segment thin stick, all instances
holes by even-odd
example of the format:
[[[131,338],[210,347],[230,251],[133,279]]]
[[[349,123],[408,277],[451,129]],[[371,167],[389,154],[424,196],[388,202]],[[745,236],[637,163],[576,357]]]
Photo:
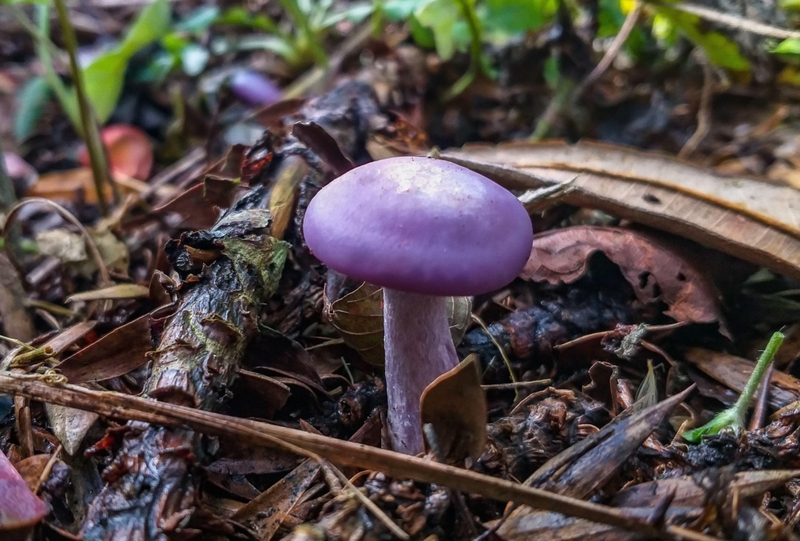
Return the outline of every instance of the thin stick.
[[[578,87],[575,92],[577,96],[581,95],[586,89],[603,75],[612,64],[626,42],[634,28],[635,28],[643,9],[642,4],[637,2],[633,10],[628,13],[618,33],[609,46],[603,57],[588,76],[584,79]]]
[[[695,131],[688,141],[687,141],[678,154],[678,158],[686,158],[691,154],[710,131],[711,121],[711,101],[713,96],[714,82],[714,75],[709,61],[703,52],[696,48],[693,54],[703,69],[703,86],[701,92],[701,97],[697,115],[697,126]]]

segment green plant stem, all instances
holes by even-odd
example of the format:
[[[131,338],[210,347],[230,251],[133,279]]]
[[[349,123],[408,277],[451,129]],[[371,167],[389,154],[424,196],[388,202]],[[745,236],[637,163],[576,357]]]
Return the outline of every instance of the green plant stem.
[[[17,201],[14,189],[13,182],[5,168],[4,150],[0,144],[0,213],[1,211],[5,216]],[[21,234],[21,229],[19,225],[12,224],[11,228],[8,232],[8,237],[14,241],[11,247],[14,252],[13,256],[19,259],[25,255],[19,245],[19,241]],[[2,243],[0,243],[0,250],[4,249]]]
[[[777,352],[784,340],[785,336],[782,332],[774,332],[765,349],[759,358],[753,371],[745,387],[733,407],[736,410],[742,425],[744,424],[744,416],[758,389],[764,376]]]
[[[108,165],[98,129],[87,95],[83,75],[77,60],[77,53],[78,45],[74,29],[70,21],[66,5],[64,0],[54,0],[65,44],[70,59],[70,70],[77,98],[81,125],[80,134],[87,146],[99,207],[103,216],[109,216],[109,207],[106,201],[103,188],[106,181],[111,187],[115,202],[119,202],[119,194],[108,170]]]
[[[328,58],[317,35],[313,30],[310,25],[308,17],[301,9],[296,0],[280,0],[281,4],[293,20],[300,31],[317,63],[323,67],[326,67],[328,63]]]
[[[723,428],[732,427],[738,430],[744,427],[746,413],[760,385],[762,380],[785,337],[781,332],[774,332],[767,346],[757,362],[751,375],[742,392],[734,405],[717,414],[712,420],[700,427],[685,432],[681,435],[685,440],[694,443],[700,443],[703,436],[718,434]]]
[[[458,0],[459,7],[467,22],[470,32],[471,39],[470,44],[470,65],[468,69],[444,95],[444,100],[447,101],[456,97],[469,87],[475,79],[479,73],[483,72],[481,59],[482,49],[482,34],[479,21],[477,15],[468,0]]]

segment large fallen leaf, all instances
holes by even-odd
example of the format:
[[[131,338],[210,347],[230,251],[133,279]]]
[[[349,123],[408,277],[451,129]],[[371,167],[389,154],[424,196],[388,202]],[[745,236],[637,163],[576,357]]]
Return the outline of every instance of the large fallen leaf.
[[[0,538],[24,539],[28,536],[25,532],[29,531],[47,514],[47,507],[45,503],[34,495],[26,483],[2,451],[0,451]]]
[[[535,235],[531,255],[520,276],[538,282],[546,281],[550,283],[573,283],[586,272],[590,256],[598,251],[603,253],[620,268],[623,275],[633,289],[639,301],[645,304],[663,302],[669,307],[664,313],[677,321],[686,321],[698,323],[719,323],[722,334],[727,334],[719,308],[719,294],[711,282],[688,262],[644,234],[621,228],[594,226],[578,226],[558,229]]]
[[[641,152],[611,145],[584,142],[572,146],[561,143],[515,143],[496,146],[472,145],[444,152],[441,157],[482,173],[511,189],[533,189],[571,181],[570,189],[560,197],[565,203],[598,209],[695,240],[708,246],[800,280],[800,192],[789,187],[750,177],[726,177],[657,153]]]

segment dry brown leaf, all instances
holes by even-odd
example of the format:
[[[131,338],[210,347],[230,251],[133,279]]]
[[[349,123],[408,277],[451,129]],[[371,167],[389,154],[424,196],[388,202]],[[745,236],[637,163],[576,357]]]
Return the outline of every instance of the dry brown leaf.
[[[364,283],[355,290],[331,303],[324,295],[324,310],[331,323],[337,330],[346,344],[358,352],[364,361],[375,366],[384,365],[383,332],[383,289],[375,285]],[[451,334],[456,345],[460,342],[471,320],[472,303],[470,297],[448,297],[448,316]]]
[[[14,467],[25,481],[29,488],[33,492],[39,484],[39,480],[47,465],[51,458],[49,454],[38,454],[26,458],[15,463]]]
[[[218,218],[218,208],[227,207],[230,203],[235,192],[238,187],[238,183],[234,181],[208,176],[202,184],[198,184],[179,194],[169,201],[157,208],[153,209],[153,213],[160,214],[174,213],[182,217],[181,228],[200,230],[212,227]]]
[[[437,444],[445,462],[459,465],[469,458],[474,463],[483,451],[486,440],[487,409],[484,392],[481,386],[480,364],[478,354],[471,354],[456,367],[440,376],[427,386],[420,399],[421,423],[431,425],[436,436]]]
[[[152,313],[147,314],[115,329],[95,342],[80,350],[60,363],[56,368],[67,377],[70,383],[83,383],[103,380],[123,375],[147,362],[146,353],[153,349],[150,333],[151,318],[163,316],[162,308]]]
[[[316,461],[306,460],[290,473],[251,501],[237,512],[232,518],[244,524],[257,533],[259,539],[269,541],[275,534],[285,518],[314,480],[320,469],[320,465]]]
[[[249,398],[248,401],[254,400],[253,394],[255,394],[258,398],[259,417],[270,419],[287,401],[291,393],[291,389],[285,384],[274,378],[248,370],[240,369],[239,371],[240,381],[246,388],[247,395],[253,398]]]
[[[65,302],[104,300],[108,299],[112,300],[142,298],[147,298],[150,293],[150,288],[136,284],[118,284],[110,287],[94,290],[86,291],[74,294],[68,297]]]
[[[511,189],[534,189],[572,180],[571,189],[560,197],[564,203],[593,208],[677,234],[796,279],[800,279],[800,192],[789,187],[750,177],[727,177],[660,154],[637,151],[616,146],[585,142],[575,145],[556,143],[515,143],[496,146],[472,145],[444,152],[441,157],[465,166],[486,175]]]
[[[756,364],[749,360],[725,353],[708,350],[701,348],[692,348],[685,353],[686,359],[698,367],[701,371],[722,384],[738,392],[742,392]],[[781,408],[797,400],[800,396],[800,381],[792,376],[778,370],[774,370],[770,379],[771,385],[767,400],[772,408]]]
[[[535,235],[531,255],[520,276],[525,279],[554,283],[572,283],[586,272],[590,256],[594,253],[600,251],[616,264],[633,289],[639,301],[645,304],[662,301],[670,308],[664,313],[677,321],[686,321],[698,323],[719,323],[721,332],[727,334],[719,306],[719,295],[712,283],[688,262],[640,232],[619,228],[596,226],[577,226],[568,228],[556,229]]]

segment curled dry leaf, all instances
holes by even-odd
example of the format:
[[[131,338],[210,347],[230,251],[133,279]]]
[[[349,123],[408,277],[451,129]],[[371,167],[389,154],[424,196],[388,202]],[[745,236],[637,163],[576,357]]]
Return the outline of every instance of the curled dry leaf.
[[[599,209],[615,215],[677,234],[796,279],[800,279],[800,191],[757,178],[724,176],[657,153],[642,152],[611,145],[582,142],[576,145],[557,143],[519,143],[494,146],[476,145],[446,151],[441,157],[482,173],[511,189],[532,189],[572,181],[570,188],[559,199],[565,203]]]
[[[684,259],[676,255],[643,234],[626,229],[596,226],[577,226],[572,228],[557,229],[535,235],[531,256],[521,274],[522,278],[539,282],[544,281],[551,283],[572,283],[586,272],[590,255],[599,251],[603,253],[620,268],[623,275],[631,285],[639,301],[646,304],[662,301],[669,307],[664,313],[677,321],[686,321],[698,323],[718,323],[723,334],[728,335],[719,307],[719,295],[712,283]]]
[[[15,538],[26,539],[27,533],[47,514],[47,507],[45,503],[34,495],[24,480],[2,451],[0,451],[0,538]]]
[[[474,463],[483,451],[486,440],[487,407],[484,392],[481,386],[480,363],[478,354],[471,354],[456,367],[436,378],[424,391],[420,400],[420,412],[423,425],[430,424],[436,437],[436,442],[446,463],[462,464],[466,458]]]
[[[332,303],[325,295],[325,312],[332,325],[338,330],[346,344],[357,351],[365,362],[381,367],[384,363],[383,334],[383,289],[365,282],[355,290]],[[449,297],[447,303],[451,334],[456,345],[460,342],[471,320],[472,303],[470,297]]]

